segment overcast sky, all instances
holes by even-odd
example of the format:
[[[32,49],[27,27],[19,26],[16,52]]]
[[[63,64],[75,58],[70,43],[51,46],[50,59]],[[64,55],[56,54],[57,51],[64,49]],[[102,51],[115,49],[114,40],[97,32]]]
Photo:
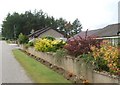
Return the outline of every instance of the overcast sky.
[[[1,25],[3,20],[4,20],[8,13],[18,12],[19,13],[23,13],[30,10],[32,11],[36,9],[38,10],[42,9],[45,13],[48,13],[48,15],[53,16],[56,18],[60,18],[61,17],[67,20],[72,22],[77,18],[79,19],[83,27],[83,30],[89,29],[90,30],[101,28],[102,28],[108,25],[109,24],[113,24],[118,22],[118,3],[120,0],[1,0],[0,5],[0,23]]]

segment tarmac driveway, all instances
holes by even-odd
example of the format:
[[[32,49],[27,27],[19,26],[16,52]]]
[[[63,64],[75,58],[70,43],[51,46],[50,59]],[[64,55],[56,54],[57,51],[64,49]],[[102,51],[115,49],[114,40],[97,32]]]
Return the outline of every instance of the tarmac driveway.
[[[2,83],[32,83],[32,81],[26,74],[26,73],[19,63],[17,62],[12,53],[12,49],[17,49],[17,45],[15,44],[8,44],[4,41],[0,41],[0,47],[2,52],[0,52],[0,60],[2,60],[2,66],[0,68],[2,68],[2,73],[1,71],[2,75]]]

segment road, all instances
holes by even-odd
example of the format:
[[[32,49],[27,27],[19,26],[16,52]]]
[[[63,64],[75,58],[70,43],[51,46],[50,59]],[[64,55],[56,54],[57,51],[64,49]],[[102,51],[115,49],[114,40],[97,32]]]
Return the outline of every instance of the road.
[[[0,84],[2,84],[2,44],[0,40]]]
[[[2,79],[2,83],[32,83],[32,81],[26,74],[26,73],[19,63],[17,62],[12,53],[12,49],[17,49],[17,45],[13,44],[8,44],[4,41],[0,41],[0,45],[1,44],[3,45],[1,46],[0,47],[2,47],[2,54],[1,53],[0,55],[2,55]],[[1,57],[0,59],[1,61]]]

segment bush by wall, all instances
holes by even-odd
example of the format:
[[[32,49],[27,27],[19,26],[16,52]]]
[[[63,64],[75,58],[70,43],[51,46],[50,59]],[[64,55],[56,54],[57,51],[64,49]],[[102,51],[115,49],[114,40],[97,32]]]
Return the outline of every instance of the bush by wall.
[[[118,48],[116,47],[111,46],[109,42],[105,40],[102,42],[101,41],[100,48],[95,47],[97,46],[93,46],[91,47],[92,53],[92,54],[95,60],[97,65],[98,65],[98,69],[100,70],[100,69],[108,71],[115,74],[120,75],[120,59],[119,55],[120,57],[118,50]]]
[[[66,46],[65,44],[64,48],[69,51],[67,52],[71,55],[76,56],[84,54],[87,54],[93,50],[90,49],[91,45],[94,45],[99,48],[100,46],[100,41],[102,40],[98,40],[94,38],[90,37],[83,38],[79,36],[76,38],[71,39],[73,40],[68,40]]]
[[[63,47],[66,43],[64,41],[60,40],[53,40],[45,38],[41,38],[43,39],[37,39],[35,43],[35,48],[37,51],[48,52],[52,52],[50,51],[54,52],[58,49],[63,48]]]
[[[28,43],[29,40],[27,36],[22,34],[23,33],[20,33],[18,39],[19,43],[22,44]]]

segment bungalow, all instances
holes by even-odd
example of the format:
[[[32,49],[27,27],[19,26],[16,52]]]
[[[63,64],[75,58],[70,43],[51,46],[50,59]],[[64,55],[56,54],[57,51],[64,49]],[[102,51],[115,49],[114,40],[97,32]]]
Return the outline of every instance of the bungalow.
[[[120,23],[118,24],[112,24],[105,27],[101,29],[93,30],[91,30],[87,32],[87,36],[94,36],[99,37],[96,39],[104,39],[108,40],[113,44],[111,45],[118,46],[116,45],[120,44]],[[81,32],[79,34],[75,35],[75,37],[79,35],[79,36],[84,37],[86,33],[85,32],[85,31]]]
[[[31,40],[35,38],[40,38],[44,37],[49,36],[53,37],[57,39],[64,39],[64,35],[56,30],[49,27],[50,28],[43,28],[39,30],[38,30],[33,33],[29,35],[28,34],[29,40]]]

